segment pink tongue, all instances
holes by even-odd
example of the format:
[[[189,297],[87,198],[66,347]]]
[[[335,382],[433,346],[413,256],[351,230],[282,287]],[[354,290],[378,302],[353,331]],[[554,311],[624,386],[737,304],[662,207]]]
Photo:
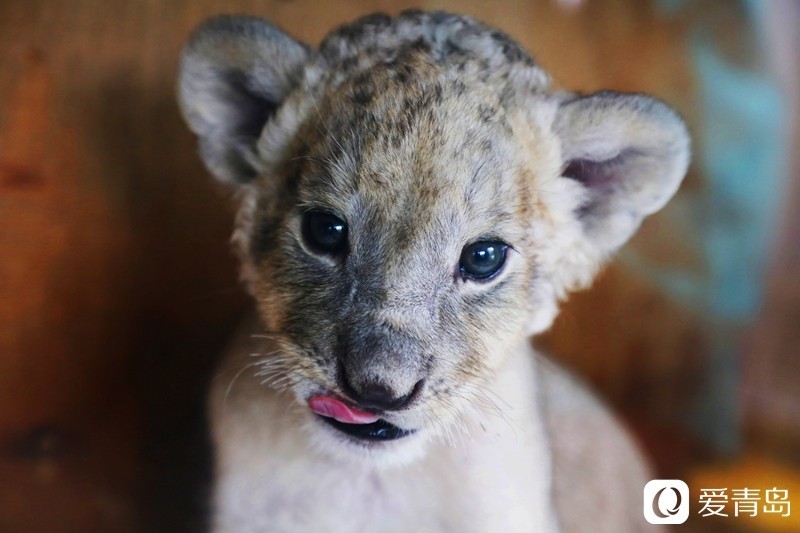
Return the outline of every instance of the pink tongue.
[[[314,396],[309,399],[308,404],[312,411],[319,415],[335,419],[340,422],[352,424],[368,424],[378,421],[379,417],[371,413],[350,407],[339,400],[328,396]]]

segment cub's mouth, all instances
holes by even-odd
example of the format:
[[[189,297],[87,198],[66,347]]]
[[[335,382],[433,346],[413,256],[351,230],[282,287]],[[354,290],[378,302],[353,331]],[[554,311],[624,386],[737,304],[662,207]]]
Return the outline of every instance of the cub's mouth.
[[[308,405],[318,418],[334,428],[354,438],[367,441],[385,441],[396,440],[411,435],[415,431],[403,429],[380,418],[376,414],[350,406],[338,399],[330,396],[313,396],[308,400]]]
[[[364,440],[375,441],[384,441],[400,439],[413,433],[413,430],[405,430],[382,419],[369,424],[355,424],[343,423],[331,418],[319,415],[317,416],[333,427],[353,437]]]

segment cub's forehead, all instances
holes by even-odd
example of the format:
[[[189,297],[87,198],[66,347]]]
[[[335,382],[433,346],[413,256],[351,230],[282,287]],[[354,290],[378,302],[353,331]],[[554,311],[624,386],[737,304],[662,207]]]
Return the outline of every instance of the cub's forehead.
[[[424,54],[427,58],[444,68],[452,67],[462,71],[480,72],[484,80],[492,79],[496,81],[513,79],[515,83],[526,85],[531,89],[545,91],[549,83],[549,76],[537,66],[530,54],[506,34],[469,17],[440,12],[426,12],[415,10],[407,10],[395,18],[380,14],[371,15],[342,26],[329,34],[320,45],[317,63],[328,71],[346,77],[352,72],[369,68],[375,64],[402,61],[404,54],[413,51]]]
[[[524,50],[506,35],[469,18],[439,13],[406,12],[394,19],[379,16],[366,18],[332,32],[321,45],[316,60],[306,67],[305,82],[298,95],[306,114],[299,135],[303,140],[298,196],[301,206],[326,208],[348,217],[367,216],[406,227],[415,220],[450,228],[456,224],[471,234],[494,233],[529,215],[535,190],[536,154],[527,148],[541,143],[540,134],[525,118],[531,115],[521,108],[547,93],[549,79]],[[548,167],[542,176],[555,170]]]
[[[310,207],[324,207],[353,218],[368,212],[373,220],[385,220],[392,225],[407,225],[416,221],[444,227],[462,227],[469,233],[484,234],[505,231],[527,206],[531,177],[518,157],[519,150],[513,124],[513,109],[503,103],[495,90],[482,81],[455,76],[431,63],[424,55],[412,53],[399,65],[376,66],[322,94],[315,110],[317,120],[315,141],[309,144],[299,192],[301,204]]]

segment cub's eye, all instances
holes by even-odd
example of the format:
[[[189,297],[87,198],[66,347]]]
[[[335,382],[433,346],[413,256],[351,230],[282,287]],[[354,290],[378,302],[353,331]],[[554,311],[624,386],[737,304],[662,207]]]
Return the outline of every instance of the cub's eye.
[[[317,253],[331,255],[336,255],[343,251],[347,243],[347,226],[345,222],[339,218],[327,212],[319,210],[309,210],[303,214],[302,228],[303,238],[307,246],[313,251]]]
[[[482,280],[487,279],[495,275],[503,266],[505,262],[508,245],[499,241],[480,241],[468,245],[463,249],[460,260],[460,270],[463,276],[467,278]]]

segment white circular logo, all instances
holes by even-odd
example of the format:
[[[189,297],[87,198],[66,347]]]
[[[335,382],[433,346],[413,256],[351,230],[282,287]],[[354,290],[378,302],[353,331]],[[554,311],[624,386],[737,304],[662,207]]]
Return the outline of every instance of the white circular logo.
[[[682,524],[688,519],[689,509],[689,489],[685,481],[672,479],[674,480],[651,480],[645,485],[643,493],[643,513],[646,520],[652,524]]]

